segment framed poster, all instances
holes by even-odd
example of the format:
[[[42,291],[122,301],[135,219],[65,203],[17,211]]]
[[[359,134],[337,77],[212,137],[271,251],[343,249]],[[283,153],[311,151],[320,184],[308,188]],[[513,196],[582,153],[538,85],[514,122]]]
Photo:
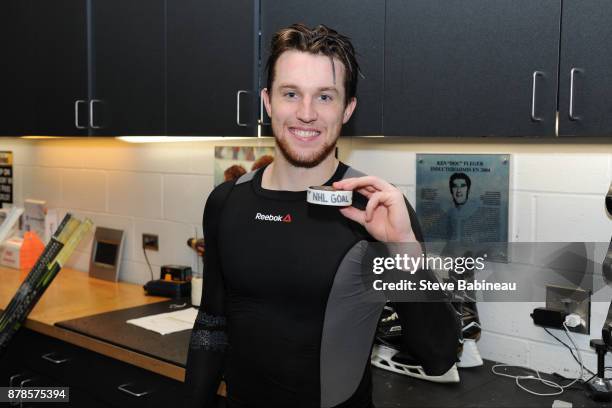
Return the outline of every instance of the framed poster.
[[[509,185],[509,154],[417,154],[416,191],[416,210],[428,249],[434,249],[434,252],[442,252],[452,246],[455,257],[458,250],[485,253],[490,260],[507,261]]]
[[[13,153],[10,151],[0,151],[0,208],[2,208],[2,204],[6,203],[10,204],[13,203]]]

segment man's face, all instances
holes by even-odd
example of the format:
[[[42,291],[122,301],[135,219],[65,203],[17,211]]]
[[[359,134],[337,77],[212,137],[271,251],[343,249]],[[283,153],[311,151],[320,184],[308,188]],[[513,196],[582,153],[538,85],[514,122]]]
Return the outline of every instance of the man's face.
[[[468,194],[468,189],[466,180],[462,179],[455,179],[452,183],[451,191],[453,199],[456,205],[462,205],[466,202]]]
[[[355,97],[346,105],[344,83],[345,68],[339,60],[335,59],[333,68],[330,57],[292,50],[284,52],[276,61],[274,79],[271,90],[261,90],[267,112],[271,119],[272,129],[278,145],[285,158],[294,166],[310,168],[318,165],[333,151],[341,130],[342,125],[348,121],[356,105]]]

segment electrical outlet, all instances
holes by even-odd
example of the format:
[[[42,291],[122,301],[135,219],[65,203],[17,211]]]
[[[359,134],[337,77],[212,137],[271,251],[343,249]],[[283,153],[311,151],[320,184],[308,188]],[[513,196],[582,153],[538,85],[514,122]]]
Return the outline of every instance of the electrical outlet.
[[[158,251],[159,249],[158,235],[146,233],[142,233],[142,242],[143,248],[147,250]]]
[[[558,310],[563,312],[567,315],[572,314],[578,314],[585,323],[576,327],[569,327],[569,330],[577,333],[590,334],[591,302],[591,292],[576,288],[570,288],[551,285],[546,285],[546,308],[552,310]]]

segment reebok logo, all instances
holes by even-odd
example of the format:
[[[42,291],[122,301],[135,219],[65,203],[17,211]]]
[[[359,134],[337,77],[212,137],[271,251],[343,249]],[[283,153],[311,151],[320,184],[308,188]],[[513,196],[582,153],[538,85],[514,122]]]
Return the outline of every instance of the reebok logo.
[[[286,216],[278,215],[273,215],[269,214],[265,215],[258,212],[255,216],[256,221],[257,220],[265,221],[280,222],[284,222],[288,223],[292,222],[292,219],[290,214],[284,215]]]

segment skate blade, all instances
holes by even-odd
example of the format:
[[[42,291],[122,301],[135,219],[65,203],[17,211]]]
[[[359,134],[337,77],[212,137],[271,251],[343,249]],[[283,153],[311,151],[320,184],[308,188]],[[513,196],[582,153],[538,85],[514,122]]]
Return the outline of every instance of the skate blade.
[[[483,365],[483,361],[480,354],[474,339],[464,339],[462,352],[460,356],[460,360],[457,364],[457,367],[461,368],[465,368],[481,366]]]
[[[421,366],[414,365],[414,366],[402,364],[392,361],[392,357],[397,353],[397,350],[381,345],[374,345],[371,360],[372,365],[382,369],[400,374],[433,382],[442,383],[458,383],[460,379],[457,367],[455,364],[445,373],[439,376],[435,376],[427,375]]]

